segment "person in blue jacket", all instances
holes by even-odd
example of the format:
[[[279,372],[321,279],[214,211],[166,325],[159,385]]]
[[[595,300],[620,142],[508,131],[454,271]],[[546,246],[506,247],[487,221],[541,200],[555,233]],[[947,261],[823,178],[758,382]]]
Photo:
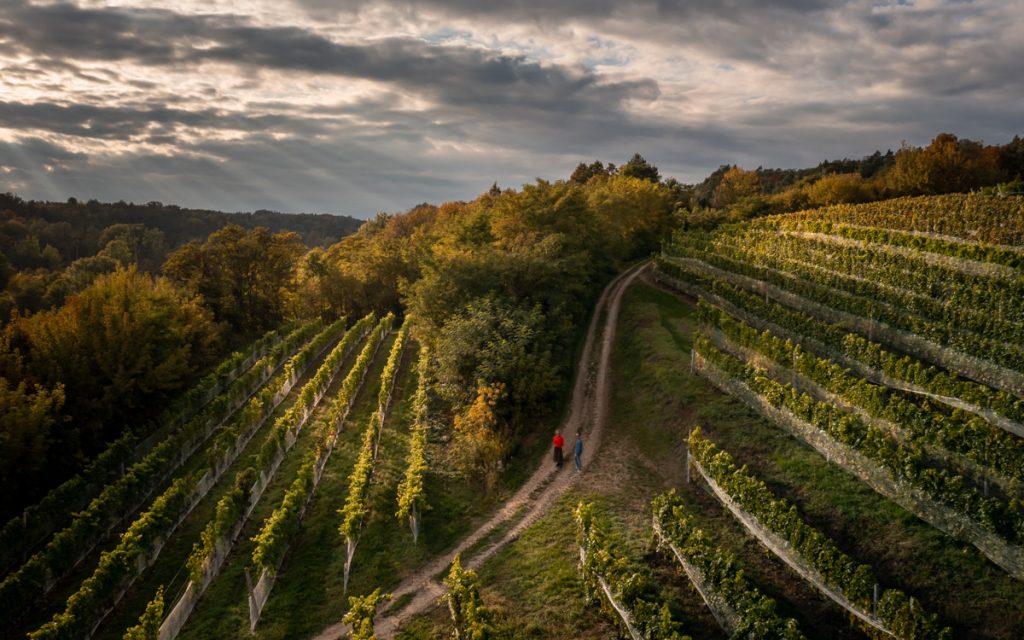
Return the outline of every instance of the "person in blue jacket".
[[[574,447],[574,461],[577,472],[582,471],[582,463],[583,443],[580,432],[576,432],[576,439]]]

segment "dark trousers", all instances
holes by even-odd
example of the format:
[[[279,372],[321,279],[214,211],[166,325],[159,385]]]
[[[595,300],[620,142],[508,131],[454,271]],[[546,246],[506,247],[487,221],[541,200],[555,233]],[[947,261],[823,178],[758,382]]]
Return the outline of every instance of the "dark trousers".
[[[558,467],[562,466],[564,458],[563,457],[563,451],[561,447],[555,447],[553,453],[553,457],[554,461]]]

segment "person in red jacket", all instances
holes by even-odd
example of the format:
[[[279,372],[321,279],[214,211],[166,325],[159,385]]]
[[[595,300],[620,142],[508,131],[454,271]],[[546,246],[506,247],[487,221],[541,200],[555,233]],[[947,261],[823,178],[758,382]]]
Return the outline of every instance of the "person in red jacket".
[[[561,468],[563,461],[563,455],[564,439],[560,431],[557,431],[553,439],[553,456],[556,467]]]

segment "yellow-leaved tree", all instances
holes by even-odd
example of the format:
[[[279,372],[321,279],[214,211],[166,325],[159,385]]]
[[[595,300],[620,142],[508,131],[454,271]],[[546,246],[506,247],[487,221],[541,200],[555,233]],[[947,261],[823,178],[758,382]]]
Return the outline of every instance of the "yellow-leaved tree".
[[[502,382],[494,384],[480,384],[477,388],[476,398],[465,410],[454,417],[456,464],[464,474],[481,479],[484,483],[488,493],[492,491],[500,473],[502,463],[509,450],[511,444],[509,435],[500,423],[496,411],[497,404],[505,397],[505,386]]]

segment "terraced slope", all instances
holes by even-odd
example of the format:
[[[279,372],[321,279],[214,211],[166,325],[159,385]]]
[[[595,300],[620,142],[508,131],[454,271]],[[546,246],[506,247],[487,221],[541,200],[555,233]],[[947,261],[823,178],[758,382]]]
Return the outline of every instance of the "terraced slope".
[[[230,460],[220,465],[217,481],[165,541],[163,552],[139,578],[128,595],[97,633],[97,637],[121,638],[127,626],[133,625],[159,586],[164,585],[168,611],[173,606],[192,576],[191,560],[194,547],[203,544],[208,522],[225,516],[226,495],[234,495],[239,488],[246,496],[256,498],[258,491],[275,477],[274,468],[261,469],[266,480],[260,482],[259,461],[268,441],[276,443],[279,432],[289,432],[301,436],[318,405],[316,389],[324,393],[350,367],[363,339],[373,323],[372,318],[348,329],[340,341],[336,340],[342,323],[334,329],[324,346],[315,350],[318,357],[310,359],[305,371],[273,410],[264,410],[262,419],[244,434]],[[291,451],[281,451],[280,460],[287,460]]]
[[[660,284],[700,301],[689,363],[690,369],[745,404],[836,467],[946,537],[974,547],[971,556],[1017,581],[1024,581],[1024,470],[1024,384],[1024,268],[1019,247],[976,240],[1018,242],[1024,199],[959,196],[892,201],[773,217],[705,232],[677,232],[656,261],[655,278]],[[891,637],[945,637],[940,625],[922,620],[931,630],[891,623],[886,628]],[[832,576],[834,590],[865,593],[854,576]],[[884,613],[903,622],[914,617],[883,610],[896,596],[888,602],[862,604],[865,620],[881,605]],[[901,545],[923,546],[923,538],[910,534]],[[924,566],[941,564],[941,553]],[[862,556],[857,560],[870,564],[877,559]]]
[[[318,439],[337,403],[344,376],[338,376],[335,383],[328,389],[320,406],[308,420],[312,428],[303,431],[254,508],[226,559],[220,574],[212,583],[199,601],[191,618],[178,637],[187,638],[231,638],[250,633],[250,621],[246,572],[254,585],[259,577],[259,568],[254,566],[253,557],[257,536],[268,520],[279,509],[305,463],[320,445]],[[330,475],[338,463],[343,463],[346,444],[358,435],[370,412],[375,408],[381,370],[394,337],[388,335],[368,353],[369,367],[363,383],[355,388],[356,393],[352,397],[352,407],[338,432],[337,451],[327,459],[326,474]],[[275,586],[267,602],[268,621],[261,621],[259,628],[273,622],[274,606],[282,599],[287,599],[289,591],[289,557],[294,553],[302,553],[304,532],[320,520],[312,513],[307,513],[298,523],[296,532],[300,538],[284,557],[285,563],[277,574],[282,583]],[[328,477],[317,486],[316,498],[332,486]],[[340,496],[327,495],[334,510],[339,506]],[[318,567],[310,566],[310,572]]]

